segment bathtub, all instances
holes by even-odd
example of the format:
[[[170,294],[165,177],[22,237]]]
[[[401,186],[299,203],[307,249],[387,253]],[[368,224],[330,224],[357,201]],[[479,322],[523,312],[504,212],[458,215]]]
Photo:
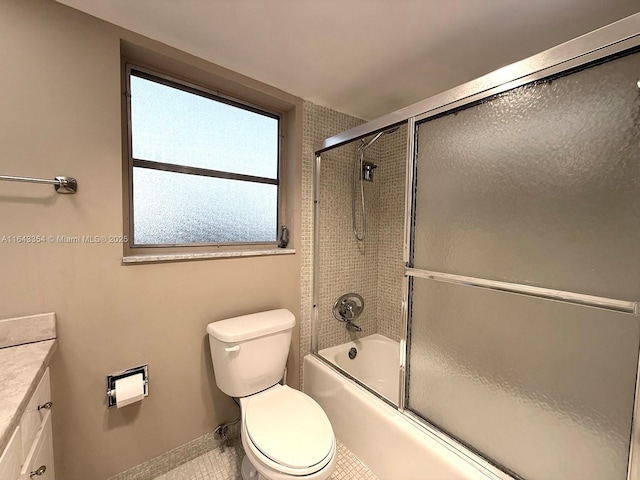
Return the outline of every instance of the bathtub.
[[[399,404],[399,378],[400,358],[399,343],[379,334],[373,334],[348,343],[320,350],[319,355],[342,369],[356,379],[365,384],[390,401],[395,404]],[[352,360],[349,356],[350,348],[356,348],[357,354]]]
[[[331,421],[335,435],[381,480],[495,480],[501,477],[493,474],[474,461],[404,415],[397,410],[356,383],[338,372],[324,361],[312,354],[305,356],[303,364],[304,391],[321,405]],[[369,369],[363,366],[361,372],[353,361],[353,376],[365,373]],[[398,379],[397,364],[392,375]],[[369,347],[365,344],[363,351]]]

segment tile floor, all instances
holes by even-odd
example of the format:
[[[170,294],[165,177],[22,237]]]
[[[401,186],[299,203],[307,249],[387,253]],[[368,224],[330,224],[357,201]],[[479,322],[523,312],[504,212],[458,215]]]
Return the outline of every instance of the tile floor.
[[[241,480],[240,469],[244,453],[241,443],[238,439],[229,445],[212,450],[162,475],[155,478],[155,480]],[[376,476],[350,451],[338,440],[338,456],[335,470],[329,480],[377,480]]]

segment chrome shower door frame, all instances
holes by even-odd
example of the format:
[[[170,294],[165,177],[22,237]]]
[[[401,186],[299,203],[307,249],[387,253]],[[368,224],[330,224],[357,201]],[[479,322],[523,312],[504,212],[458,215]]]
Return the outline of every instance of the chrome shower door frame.
[[[321,153],[367,136],[408,122],[405,203],[405,224],[403,258],[405,273],[403,284],[403,310],[402,321],[405,335],[401,342],[400,366],[400,394],[398,410],[421,430],[439,441],[475,466],[491,478],[507,480],[513,478],[466,447],[426,422],[407,408],[406,371],[410,331],[409,318],[409,300],[411,280],[414,276],[432,278],[440,273],[411,268],[412,224],[415,195],[414,177],[416,150],[416,123],[463,106],[535,81],[562,73],[640,47],[640,12],[523,60],[504,67],[472,81],[318,142],[315,146],[314,193],[313,299],[312,326],[312,352],[317,356],[318,247],[318,197]],[[627,480],[640,480],[640,360],[639,356],[636,382]],[[578,295],[571,292],[556,292],[554,298],[572,303],[590,304],[625,312],[636,316],[640,315],[639,302],[607,299]],[[526,286],[511,284],[507,285],[482,285],[486,288],[517,290],[526,290]],[[543,297],[551,293],[545,289],[529,289],[520,293]],[[441,281],[465,281],[469,279],[440,278]]]
[[[479,78],[353,128],[317,142],[313,149],[316,155],[344,144],[402,124],[413,118],[418,121],[443,112],[554,74],[569,70],[640,45],[640,12],[523,60],[501,68]]]

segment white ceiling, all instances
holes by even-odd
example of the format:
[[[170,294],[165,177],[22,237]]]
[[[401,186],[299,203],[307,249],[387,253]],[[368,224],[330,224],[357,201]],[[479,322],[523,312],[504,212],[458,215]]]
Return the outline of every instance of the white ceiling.
[[[365,119],[372,119],[421,100],[639,11],[639,0],[180,0],[57,0],[65,4],[314,102]]]

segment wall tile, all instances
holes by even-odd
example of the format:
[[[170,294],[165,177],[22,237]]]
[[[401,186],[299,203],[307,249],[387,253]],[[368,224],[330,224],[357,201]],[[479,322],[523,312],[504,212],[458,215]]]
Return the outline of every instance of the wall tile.
[[[403,266],[402,261],[404,209],[406,126],[393,133],[384,135],[366,151],[365,159],[378,165],[373,183],[364,182],[367,217],[367,234],[364,242],[355,241],[352,228],[351,205],[353,165],[359,140],[322,154],[320,189],[320,264],[317,336],[320,349],[347,342],[361,336],[379,333],[398,341],[401,335],[402,293]],[[313,296],[313,191],[314,145],[319,141],[363,123],[363,120],[305,101],[303,115],[301,292],[301,308],[300,361],[311,351]],[[359,294],[365,299],[365,309],[358,323],[364,332],[356,334],[349,332],[332,315],[332,306],[338,297],[351,291]],[[301,386],[303,381],[301,368]]]

